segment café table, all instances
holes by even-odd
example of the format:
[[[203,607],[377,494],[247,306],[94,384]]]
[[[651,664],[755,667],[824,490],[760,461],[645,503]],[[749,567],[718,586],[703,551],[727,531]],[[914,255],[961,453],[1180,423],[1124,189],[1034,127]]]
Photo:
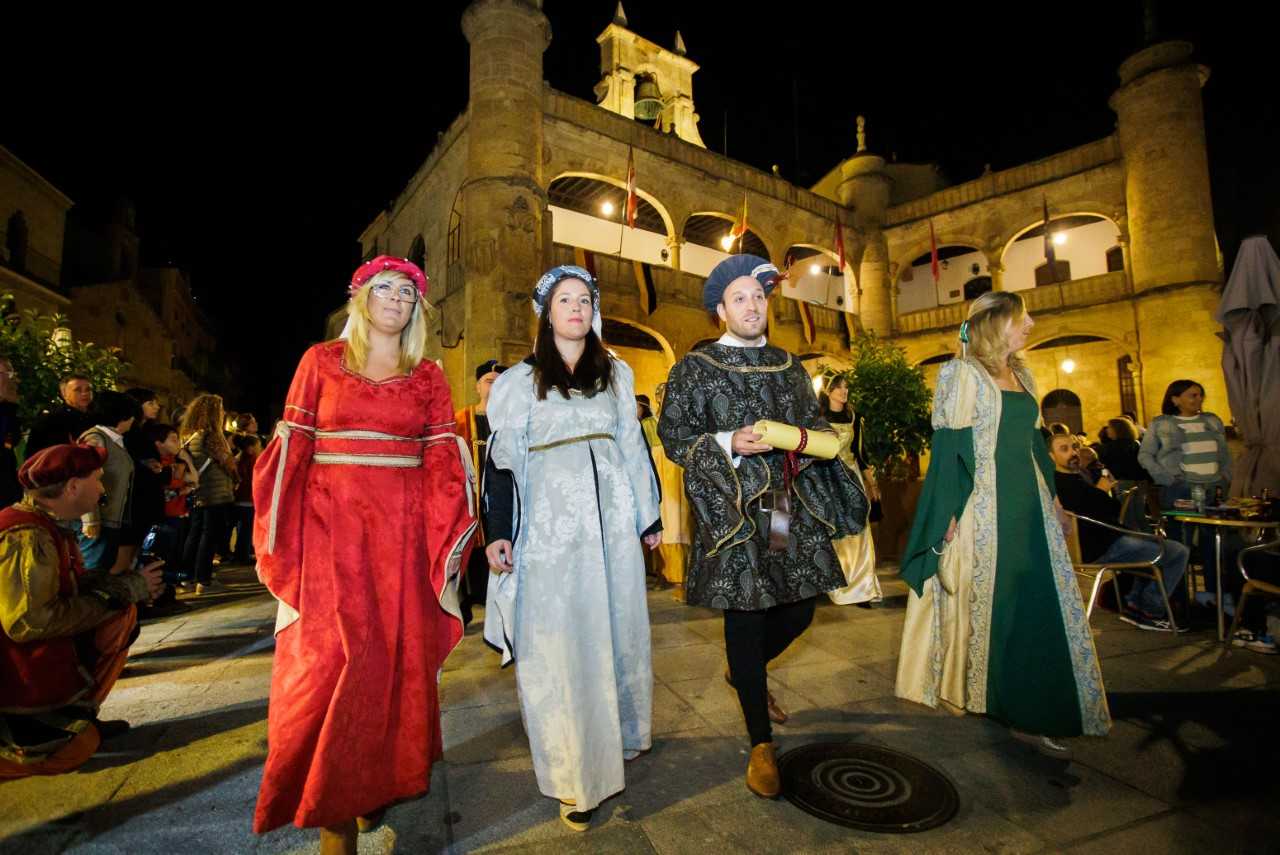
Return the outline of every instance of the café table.
[[[1217,637],[1220,642],[1225,640],[1225,625],[1222,590],[1222,552],[1221,548],[1223,531],[1229,529],[1256,529],[1263,531],[1280,529],[1280,522],[1268,520],[1256,520],[1236,519],[1208,516],[1194,511],[1175,509],[1163,510],[1161,515],[1170,520],[1175,520],[1185,525],[1195,525],[1212,528],[1215,540],[1215,564],[1217,616]],[[1184,543],[1186,537],[1184,528]]]

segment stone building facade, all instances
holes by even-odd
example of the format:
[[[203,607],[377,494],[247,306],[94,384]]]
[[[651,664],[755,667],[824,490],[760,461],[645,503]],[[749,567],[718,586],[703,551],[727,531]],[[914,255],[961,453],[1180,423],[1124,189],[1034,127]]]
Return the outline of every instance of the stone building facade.
[[[554,263],[587,262],[602,281],[606,340],[636,368],[638,391],[652,393],[676,357],[720,332],[701,307],[702,279],[727,250],[762,253],[792,273],[771,306],[770,339],[815,363],[847,361],[850,337],[869,333],[892,339],[931,371],[957,351],[955,336],[969,297],[987,288],[1022,290],[1038,322],[1027,354],[1044,393],[1080,406],[1069,418],[1090,432],[1125,408],[1146,422],[1157,413],[1165,384],[1188,373],[1205,385],[1212,408],[1229,419],[1213,314],[1222,273],[1212,221],[1200,90],[1208,71],[1192,60],[1190,44],[1175,42],[1150,46],[1124,62],[1111,106],[1117,114],[1116,134],[1058,155],[948,187],[928,165],[888,163],[875,154],[860,119],[850,156],[810,189],[707,150],[698,134],[692,82],[697,69],[679,36],[670,50],[628,31],[622,9],[601,35],[601,77],[594,104],[544,85],[541,61],[551,30],[538,2],[477,0],[465,11],[461,25],[470,44],[470,102],[396,199],[361,235],[362,252],[403,255],[422,262],[433,284],[432,357],[441,359],[459,404],[472,400],[472,366],[492,357],[514,362],[529,352],[533,326],[528,294],[539,273]],[[918,265],[930,250],[930,226],[938,246],[974,271],[969,282],[922,298]],[[1046,209],[1052,239],[1078,255],[1050,270],[1032,256],[1044,240]],[[634,230],[620,222],[628,164],[634,164],[640,205]],[[330,317],[330,336],[341,328],[342,308]],[[746,234],[732,241],[728,231],[745,219]],[[843,268],[835,240],[838,228],[843,242]]]
[[[61,292],[63,247],[67,215],[73,201],[5,148],[0,145],[0,293],[13,293],[17,310],[35,309],[43,313],[66,313],[70,300]]]

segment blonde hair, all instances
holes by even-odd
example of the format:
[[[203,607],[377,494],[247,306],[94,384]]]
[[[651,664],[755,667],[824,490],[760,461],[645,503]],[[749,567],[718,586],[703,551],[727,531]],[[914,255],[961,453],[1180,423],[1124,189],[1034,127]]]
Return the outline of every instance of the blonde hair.
[[[229,448],[223,428],[224,414],[222,397],[212,394],[202,394],[193,399],[184,412],[181,422],[180,433],[184,440],[197,433],[204,432],[204,446],[207,450],[212,444],[217,444],[225,449]]]
[[[349,324],[349,337],[343,358],[346,367],[356,372],[363,371],[368,359],[371,322],[368,305],[374,284],[402,282],[413,285],[412,279],[399,272],[387,270],[377,273],[350,298],[348,306]],[[410,319],[400,335],[400,350],[397,368],[402,374],[410,374],[421,362],[425,356],[427,337],[426,301],[424,296],[420,295],[414,303]]]
[[[991,375],[1001,374],[1005,364],[1014,369],[1025,369],[1025,364],[1019,354],[1009,352],[1007,334],[1009,324],[1020,322],[1026,313],[1025,303],[1017,292],[991,291],[980,295],[970,306],[967,318],[961,328],[961,346],[962,354],[977,360]]]

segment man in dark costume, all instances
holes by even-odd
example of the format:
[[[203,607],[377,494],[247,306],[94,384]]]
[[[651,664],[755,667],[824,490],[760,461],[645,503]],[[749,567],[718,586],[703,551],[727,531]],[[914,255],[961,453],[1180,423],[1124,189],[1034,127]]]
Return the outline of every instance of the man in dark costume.
[[[845,586],[845,579],[830,540],[861,532],[867,513],[866,496],[838,459],[823,460],[773,449],[751,428],[759,419],[769,419],[813,431],[831,430],[822,419],[811,381],[797,357],[766,342],[768,296],[779,278],[777,268],[760,257],[736,254],[720,263],[704,283],[704,305],[728,326],[720,341],[689,353],[671,370],[658,429],[667,454],[685,470],[685,488],[692,502],[695,534],[686,583],[687,603],[723,610],[729,672],[726,676],[737,691],[753,746],[745,782],[754,794],[773,799],[780,791],[770,722],[784,723],[786,716],[767,691],[766,665],[803,632],[812,620],[816,595]]]

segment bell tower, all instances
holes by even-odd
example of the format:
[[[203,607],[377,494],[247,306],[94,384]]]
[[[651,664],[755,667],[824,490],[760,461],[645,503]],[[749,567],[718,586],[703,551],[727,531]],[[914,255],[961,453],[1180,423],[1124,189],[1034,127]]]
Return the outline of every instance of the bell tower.
[[[668,50],[629,31],[623,5],[619,2],[613,20],[597,39],[601,49],[601,81],[594,87],[599,106],[628,118],[646,122],[665,133],[674,133],[683,140],[705,148],[697,127],[699,116],[695,111],[692,95],[692,76],[700,67],[685,56],[685,46],[681,34],[676,32],[674,50]]]

